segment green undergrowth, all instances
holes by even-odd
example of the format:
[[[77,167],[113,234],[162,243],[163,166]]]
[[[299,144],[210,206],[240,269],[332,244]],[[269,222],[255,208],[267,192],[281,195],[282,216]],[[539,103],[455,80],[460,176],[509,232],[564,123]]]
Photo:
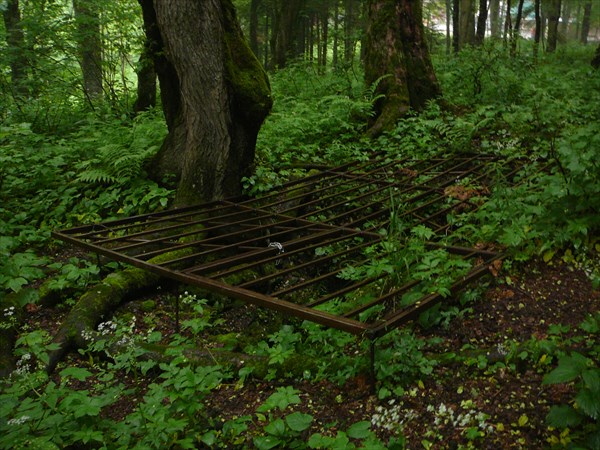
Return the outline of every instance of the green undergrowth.
[[[430,103],[423,113],[410,115],[374,142],[364,140],[375,88],[363,85],[361,72],[350,69],[318,74],[308,65],[299,64],[271,75],[275,108],[259,134],[255,175],[243,180],[247,194],[259,195],[318,166],[368,158],[377,150],[394,157],[426,158],[440,154],[491,154],[524,168],[513,181],[495,184],[477,212],[466,214],[456,211],[446,217],[454,229],[450,243],[491,244],[509,255],[504,267],[536,256],[549,263],[560,258],[586,271],[597,289],[599,283],[600,167],[597,160],[600,137],[600,73],[590,68],[591,50],[580,47],[562,49],[554,55],[541,55],[536,65],[524,48],[516,59],[510,59],[500,47],[488,46],[466,50],[454,57],[436,57],[436,70],[446,97],[443,103]],[[1,448],[89,446],[101,448],[240,448],[403,448],[402,424],[394,424],[395,436],[384,441],[377,439],[372,421],[343,422],[323,430],[293,384],[331,382],[341,387],[370,373],[369,340],[294,319],[246,338],[218,333],[220,306],[198,301],[181,321],[182,331],[167,337],[155,330],[139,333],[129,318],[105,322],[81,354],[83,364],[59,367],[58,376],[49,377],[39,366],[53,349],[45,332],[19,329],[12,304],[2,310],[2,329],[17,327],[19,367],[11,379],[3,383],[0,398]],[[0,300],[19,293],[17,307],[36,302],[40,295],[34,284],[52,277],[47,288],[80,293],[112,265],[101,266],[80,256],[52,261],[57,246],[50,238],[50,230],[168,208],[172,192],[147,179],[143,165],[159,147],[167,131],[160,115],[151,111],[132,120],[108,114],[72,114],[76,119],[58,135],[37,123],[7,120],[0,129]],[[598,442],[598,347],[591,340],[585,353],[569,348],[582,343],[565,340],[560,333],[551,333],[546,342],[530,341],[500,362],[502,369],[517,370],[518,360],[528,360],[545,375],[544,384],[568,383],[575,391],[572,401],[552,408],[547,423],[554,428],[551,445]],[[352,281],[388,272],[398,284],[414,276],[423,282],[422,292],[436,292],[447,297],[450,284],[471,268],[444,252],[423,245],[431,236],[428,227],[408,227],[400,233],[390,229],[387,241],[368,249],[371,264],[343,271],[341,278]],[[376,400],[390,401],[415,390],[443,364],[463,364],[471,369],[495,370],[484,357],[433,355],[437,340],[420,338],[410,327],[390,333],[375,343]],[[243,415],[221,421],[205,409],[205,400],[226,385],[242,386],[255,380],[272,383],[274,392]],[[185,350],[217,341],[227,350],[251,357],[242,367],[223,363],[190,365]],[[463,293],[454,306],[434,308],[421,318],[418,325],[446,327],[469,312],[470,303],[482,296],[478,289]],[[135,398],[137,403],[126,416],[115,420],[109,413],[114,405]],[[461,432],[474,449],[484,430],[475,421]],[[583,332],[597,337],[597,316],[580,325]],[[167,359],[160,361],[143,357],[157,348],[159,342]],[[147,381],[145,388],[122,383],[124,375]],[[422,446],[437,442],[438,436],[428,436]]]

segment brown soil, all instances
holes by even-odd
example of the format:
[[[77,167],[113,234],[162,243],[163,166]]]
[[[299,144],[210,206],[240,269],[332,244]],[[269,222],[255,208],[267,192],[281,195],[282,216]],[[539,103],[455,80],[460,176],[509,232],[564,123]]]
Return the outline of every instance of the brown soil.
[[[557,439],[561,432],[547,428],[545,418],[551,405],[568,402],[573,396],[572,388],[564,385],[542,385],[542,379],[556,361],[527,349],[528,353],[508,360],[504,355],[511,345],[549,338],[552,324],[570,327],[563,330],[562,339],[567,338],[589,314],[599,311],[599,290],[594,290],[584,271],[563,264],[551,265],[539,262],[514,271],[519,275],[501,273],[491,281],[481,298],[468,305],[467,312],[446,325],[424,330],[415,325],[414,332],[425,339],[437,338],[436,344],[425,349],[429,356],[441,359],[432,374],[406,386],[404,395],[380,399],[374,395],[367,377],[359,376],[340,386],[328,381],[312,382],[286,379],[274,382],[248,379],[243,385],[223,384],[208,398],[206,407],[214,419],[223,421],[246,415],[253,416],[248,435],[265,425],[255,414],[257,408],[280,386],[292,386],[300,391],[301,404],[289,406],[286,412],[299,411],[311,414],[315,419],[307,435],[318,432],[333,436],[357,421],[367,420],[373,423],[372,429],[383,439],[404,434],[409,449],[437,449],[471,448],[486,449],[535,449],[548,447],[551,439]],[[122,381],[128,386],[138,388],[137,392],[113,405],[105,415],[114,419],[125,417],[142,397],[151,379],[123,376]],[[154,325],[166,336],[175,331],[174,306],[159,289],[146,297],[156,302]],[[53,332],[64,315],[64,308],[38,308],[30,314],[29,327],[42,327]],[[243,330],[254,312],[253,307],[243,306],[237,312],[224,314],[224,329]],[[140,330],[150,326],[138,318],[146,313],[140,309],[140,301],[125,306],[123,310],[137,315]],[[86,364],[78,355],[71,355],[65,365]],[[462,361],[444,359],[450,352],[465,356]],[[251,436],[245,441],[251,446]]]

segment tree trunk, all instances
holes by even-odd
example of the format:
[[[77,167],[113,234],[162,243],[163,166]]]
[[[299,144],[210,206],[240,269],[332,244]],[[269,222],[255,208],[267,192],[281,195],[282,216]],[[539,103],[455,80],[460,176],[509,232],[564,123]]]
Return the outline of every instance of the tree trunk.
[[[347,64],[352,63],[355,53],[357,39],[358,19],[360,4],[360,0],[345,0],[344,3],[345,10],[344,31],[344,59]]]
[[[329,26],[328,27],[329,19],[329,12],[327,8],[321,13],[321,25],[322,34],[321,51],[321,66],[324,71],[327,64],[328,38]]]
[[[504,44],[505,46],[511,34],[512,30],[511,2],[511,0],[506,0],[506,10],[504,28],[503,41],[504,39]]]
[[[519,39],[520,35],[520,27],[522,19],[523,8],[524,4],[524,0],[519,0],[515,22],[514,27],[513,34],[511,38],[511,45],[510,54],[512,57],[516,56],[517,43]]]
[[[27,80],[28,62],[25,52],[24,37],[21,21],[21,17],[18,0],[8,0],[5,4],[3,11],[3,16],[6,32],[7,56],[8,56],[11,75],[11,80],[13,93],[18,96],[27,96],[28,92]]]
[[[591,62],[592,67],[596,68],[594,69],[599,69],[600,67],[600,44],[599,44],[596,50],[595,55]]]
[[[468,45],[474,45],[475,30],[474,9],[474,0],[460,0],[459,23],[459,46],[461,49]]]
[[[490,7],[489,5],[490,13],[490,33],[493,38],[500,38],[501,34],[500,19],[500,0],[490,0]]]
[[[338,67],[338,49],[339,41],[338,43],[339,21],[339,0],[334,0],[334,7],[333,37],[332,50],[332,65],[334,69]]]
[[[460,0],[453,0],[452,17],[453,31],[453,35],[452,42],[454,53],[458,53],[460,49],[460,36],[459,38],[460,32],[459,33],[460,25]]]
[[[76,40],[78,44],[80,56],[80,65],[83,77],[83,86],[84,92],[90,104],[101,97],[103,90],[102,51],[102,45],[100,27],[100,15],[98,9],[98,2],[91,0],[73,0],[73,5],[77,29]]]
[[[477,29],[475,39],[475,45],[482,45],[484,41],[486,29],[486,25],[488,14],[487,0],[479,0],[479,13],[477,23]]]
[[[427,101],[442,95],[434,73],[426,43],[422,19],[422,7],[420,1],[408,0],[368,0],[367,5],[367,29],[365,43],[365,79],[368,86],[378,82],[376,93],[383,96],[375,105],[375,120],[369,131],[370,136],[376,136],[394,126],[398,119],[406,115],[410,108],[418,110],[423,109]]]
[[[170,173],[175,174],[178,182],[176,200],[178,206],[219,199],[241,194],[241,178],[251,174],[257,133],[272,104],[268,79],[262,67],[243,38],[231,0],[213,0],[202,2],[172,2],[165,0],[142,0],[144,19],[155,23],[145,27],[159,35],[149,37],[158,43],[161,50],[154,54],[155,63],[161,86],[161,95],[169,133],[152,165],[153,174],[160,179]]]
[[[146,39],[142,53],[138,62],[139,67],[137,71],[137,98],[133,108],[135,113],[137,113],[148,110],[156,106],[157,80],[157,76],[152,56],[153,54],[153,43]]]
[[[535,27],[534,42],[533,51],[534,55],[534,59],[537,61],[538,56],[541,33],[542,24],[541,23],[540,6],[541,0],[535,0],[534,5]]]
[[[558,28],[560,16],[561,6],[561,0],[549,0],[548,21],[548,27],[547,48],[547,52],[550,53],[554,52],[556,50],[558,38]]]
[[[258,11],[262,0],[251,0],[250,7],[249,33],[249,41],[250,47],[254,53],[257,58],[259,57],[258,34]]]
[[[580,41],[583,45],[588,43],[588,37],[590,29],[591,16],[592,2],[589,1],[585,3],[583,17],[581,27],[581,32]]]
[[[559,25],[559,35],[562,36],[563,42],[568,41],[569,29],[569,25],[571,14],[571,3],[567,1],[563,3],[563,10],[561,16],[563,19]]]
[[[305,0],[281,0],[276,7],[272,26],[271,49],[271,53],[273,61],[273,67],[280,68],[285,67],[289,58],[296,57],[304,51],[303,42],[299,38],[298,33],[302,26],[302,22],[300,19],[300,13],[304,7]]]

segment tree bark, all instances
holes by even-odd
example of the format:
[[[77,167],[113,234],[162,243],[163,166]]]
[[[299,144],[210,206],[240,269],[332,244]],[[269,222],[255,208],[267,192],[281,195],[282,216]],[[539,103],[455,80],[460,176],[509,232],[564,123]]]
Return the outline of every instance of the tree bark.
[[[162,101],[169,133],[151,167],[154,176],[160,179],[169,174],[175,174],[177,181],[176,205],[179,206],[239,195],[241,191],[241,178],[251,174],[257,134],[272,105],[268,80],[262,67],[243,38],[231,0],[213,0],[201,2],[172,2],[165,0],[140,0],[144,10],[144,20],[151,22],[146,26],[160,49],[154,56],[156,69],[160,79]]]
[[[398,119],[406,115],[411,107],[416,110],[422,110],[428,101],[442,95],[434,73],[424,34],[421,2],[412,0],[368,0],[367,5],[367,30],[365,42],[365,79],[368,86],[378,82],[376,93],[383,97],[375,104],[375,119],[369,131],[370,136],[376,136],[394,126]]]
[[[487,0],[479,0],[479,13],[477,23],[477,28],[475,38],[475,45],[482,45],[484,41],[486,29],[486,24],[488,15],[488,11]]]
[[[541,0],[535,0],[534,5],[535,26],[534,37],[534,44],[533,48],[534,58],[537,61],[539,51],[539,47],[541,35],[541,27],[542,29],[541,21],[540,6]]]
[[[490,0],[490,7],[489,5],[490,13],[490,33],[493,38],[500,38],[501,34],[500,19],[500,0]]]
[[[6,31],[7,57],[8,55],[11,77],[12,89],[15,95],[20,96],[27,96],[28,92],[27,81],[27,77],[28,61],[25,52],[24,37],[18,0],[8,0],[3,11],[3,18]]]
[[[524,0],[519,0],[515,22],[513,32],[511,39],[511,45],[510,54],[512,57],[516,56],[517,43],[519,39],[520,35],[520,29],[522,18],[523,8],[524,4]]]
[[[504,27],[504,33],[503,37],[504,45],[506,45],[507,41],[510,37],[512,31],[512,27],[511,4],[511,0],[506,0],[506,11]]]
[[[156,106],[157,80],[157,76],[152,56],[153,54],[153,44],[146,38],[143,50],[138,62],[137,79],[137,97],[134,106],[134,112],[137,113],[148,110]]]
[[[271,52],[274,68],[282,68],[286,66],[289,58],[294,58],[304,51],[303,41],[299,38],[299,32],[301,28],[300,14],[305,4],[305,0],[280,0],[277,4],[272,25]]]
[[[459,46],[461,49],[468,45],[473,45],[475,40],[475,31],[474,8],[474,0],[460,0],[459,25]]]
[[[459,35],[460,35],[459,31],[460,25],[460,0],[453,0],[452,17],[453,31],[452,44],[454,53],[458,53],[460,50],[460,39]]]
[[[80,56],[80,66],[82,71],[84,92],[89,102],[93,107],[93,102],[102,96],[103,90],[102,51],[102,45],[100,27],[100,15],[98,9],[98,3],[93,0],[73,0],[73,5],[77,30],[76,40],[78,44]]]
[[[591,16],[592,2],[589,1],[585,3],[583,17],[581,27],[581,32],[580,41],[583,45],[588,43],[588,37],[590,29]]]
[[[249,33],[249,41],[250,47],[254,53],[257,58],[259,57],[258,34],[258,11],[262,0],[251,0],[250,7]]]
[[[596,69],[599,69],[600,67],[600,44],[599,44],[596,50],[595,55],[591,62],[592,67]]]
[[[554,52],[556,50],[558,38],[558,28],[560,16],[561,6],[561,0],[550,0],[549,4],[548,19],[548,27],[547,48],[547,52],[550,53]]]
[[[344,3],[345,12],[344,25],[344,60],[346,64],[351,64],[355,55],[358,30],[358,20],[360,5],[360,0],[345,0]]]

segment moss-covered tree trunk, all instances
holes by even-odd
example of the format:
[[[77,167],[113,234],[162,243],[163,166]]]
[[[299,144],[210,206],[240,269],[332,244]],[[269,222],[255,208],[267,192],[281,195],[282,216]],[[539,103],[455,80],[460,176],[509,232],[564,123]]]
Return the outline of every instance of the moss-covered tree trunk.
[[[422,20],[422,6],[420,1],[408,0],[368,0],[367,5],[367,30],[365,42],[365,78],[368,85],[377,84],[376,94],[382,95],[375,105],[376,115],[369,132],[372,137],[393,127],[399,118],[405,116],[410,109],[421,110],[429,100],[441,96],[441,91],[434,72],[426,42]]]
[[[173,173],[177,181],[176,203],[181,206],[241,194],[241,179],[251,173],[257,134],[272,104],[267,76],[243,37],[231,0],[209,0],[189,2],[162,0],[140,0],[144,14],[145,27],[149,38],[156,42],[155,64],[161,87],[161,96],[169,133],[151,168],[157,179]]]
[[[73,0],[73,7],[77,26],[76,39],[79,48],[80,58],[80,64],[82,72],[84,92],[89,102],[100,98],[103,92],[102,48],[102,43],[100,25],[99,3],[92,0]]]

